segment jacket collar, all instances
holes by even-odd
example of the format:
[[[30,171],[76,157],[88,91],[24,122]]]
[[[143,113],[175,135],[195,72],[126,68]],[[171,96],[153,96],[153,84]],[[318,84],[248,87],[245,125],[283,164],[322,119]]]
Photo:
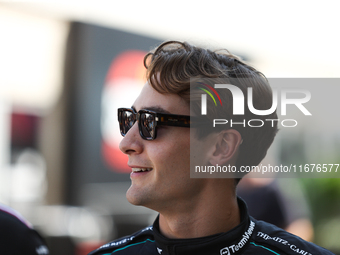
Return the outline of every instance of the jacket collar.
[[[242,199],[238,198],[238,203],[240,211],[241,221],[239,225],[227,232],[205,237],[188,239],[169,239],[162,235],[159,230],[159,215],[156,219],[153,225],[153,229],[158,253],[162,255],[182,255],[192,254],[196,255],[205,254],[228,255],[236,255],[242,253],[249,243],[254,230],[255,224],[254,220],[250,219],[245,202]]]

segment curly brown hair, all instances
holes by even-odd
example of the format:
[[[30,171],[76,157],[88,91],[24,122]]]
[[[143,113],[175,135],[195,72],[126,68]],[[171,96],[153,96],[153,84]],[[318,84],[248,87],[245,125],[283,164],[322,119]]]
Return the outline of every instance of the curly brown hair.
[[[144,59],[144,64],[147,69],[147,78],[151,86],[160,93],[165,93],[176,94],[183,98],[190,106],[191,112],[195,115],[200,115],[200,95],[202,91],[197,90],[193,90],[199,80],[206,79],[211,83],[218,84],[227,82],[240,88],[245,96],[245,102],[247,102],[247,88],[252,86],[253,94],[253,104],[256,109],[261,110],[265,110],[271,108],[272,104],[272,91],[266,78],[263,74],[244,62],[238,57],[225,50],[213,51],[192,45],[186,42],[171,41],[167,41],[158,46],[157,48],[147,54]],[[277,119],[276,111],[269,115],[260,116],[256,115],[249,111],[248,107],[244,107],[245,111],[245,115],[232,115],[232,104],[233,100],[231,92],[227,89],[219,90],[219,94],[223,100],[223,107],[217,108],[209,108],[207,116],[211,120],[219,116],[225,116],[226,119],[232,118],[234,122],[240,122],[255,119],[263,120],[265,124],[260,128],[252,128],[247,126],[237,125],[237,127],[232,127],[225,125],[218,125],[221,127],[210,130],[213,132],[217,132],[227,128],[232,128],[238,131],[242,135],[243,142],[240,148],[239,155],[236,163],[236,167],[245,166],[255,166],[259,164],[265,156],[269,147],[272,143],[277,132],[277,121],[268,122],[264,119]],[[198,137],[201,138],[208,134],[207,129],[198,132]]]

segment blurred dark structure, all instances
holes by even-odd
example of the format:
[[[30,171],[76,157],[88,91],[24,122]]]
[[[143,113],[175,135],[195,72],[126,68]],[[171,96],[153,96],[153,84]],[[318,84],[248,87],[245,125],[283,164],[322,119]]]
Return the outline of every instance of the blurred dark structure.
[[[81,204],[82,194],[80,194],[82,185],[93,183],[100,183],[129,181],[129,174],[118,174],[112,171],[103,160],[103,156],[101,152],[102,137],[101,132],[101,107],[103,88],[110,65],[113,59],[121,53],[128,50],[138,50],[149,51],[151,46],[161,42],[157,40],[142,36],[88,24],[78,23],[72,23],[69,38],[67,44],[65,75],[65,88],[67,99],[67,137],[66,150],[67,194],[65,198],[66,203],[72,205],[77,205]]]

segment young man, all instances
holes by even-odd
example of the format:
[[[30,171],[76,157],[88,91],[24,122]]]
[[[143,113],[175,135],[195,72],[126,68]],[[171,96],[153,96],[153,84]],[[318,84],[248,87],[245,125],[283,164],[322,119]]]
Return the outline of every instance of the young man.
[[[232,115],[232,101],[230,90],[226,89],[217,92],[221,99],[221,107],[209,107],[205,115],[197,121],[201,113],[201,93],[215,84],[229,82],[246,93],[248,87],[252,87],[252,95],[254,107],[259,110],[269,109],[272,104],[272,92],[264,76],[253,68],[247,65],[228,52],[215,52],[180,42],[165,42],[152,52],[146,55],[144,63],[147,68],[147,83],[131,108],[119,108],[118,115],[121,132],[124,137],[119,148],[129,156],[128,166],[132,168],[131,177],[132,184],[126,195],[129,202],[135,205],[142,205],[157,211],[159,215],[153,225],[134,234],[109,243],[90,253],[94,255],[101,254],[214,254],[218,255],[247,254],[331,254],[329,251],[303,240],[267,223],[258,221],[249,216],[244,202],[236,196],[236,186],[240,176],[232,178],[190,178],[190,157],[200,165],[236,166],[238,170],[241,166],[256,166],[264,157],[277,132],[277,125],[275,121],[267,122],[259,129],[234,123],[243,123],[255,116],[247,109],[241,117]],[[227,119],[233,119],[234,125],[220,125],[214,128],[210,125],[202,124],[202,119],[209,123],[221,114]],[[256,120],[277,119],[277,113],[273,112],[265,116],[256,116]]]

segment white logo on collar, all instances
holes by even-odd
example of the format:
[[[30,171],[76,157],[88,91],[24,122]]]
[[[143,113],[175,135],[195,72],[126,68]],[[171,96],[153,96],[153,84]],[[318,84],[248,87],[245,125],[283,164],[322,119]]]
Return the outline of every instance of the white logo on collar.
[[[248,230],[242,235],[242,239],[236,244],[234,244],[230,246],[225,247],[220,250],[220,255],[230,255],[229,248],[233,254],[234,253],[240,250],[249,240],[252,234],[255,227],[255,223],[252,221],[251,220]]]
[[[230,253],[228,247],[226,247],[220,250],[220,255],[230,255]]]
[[[162,249],[161,249],[157,247],[157,250],[160,255],[162,253]]]

